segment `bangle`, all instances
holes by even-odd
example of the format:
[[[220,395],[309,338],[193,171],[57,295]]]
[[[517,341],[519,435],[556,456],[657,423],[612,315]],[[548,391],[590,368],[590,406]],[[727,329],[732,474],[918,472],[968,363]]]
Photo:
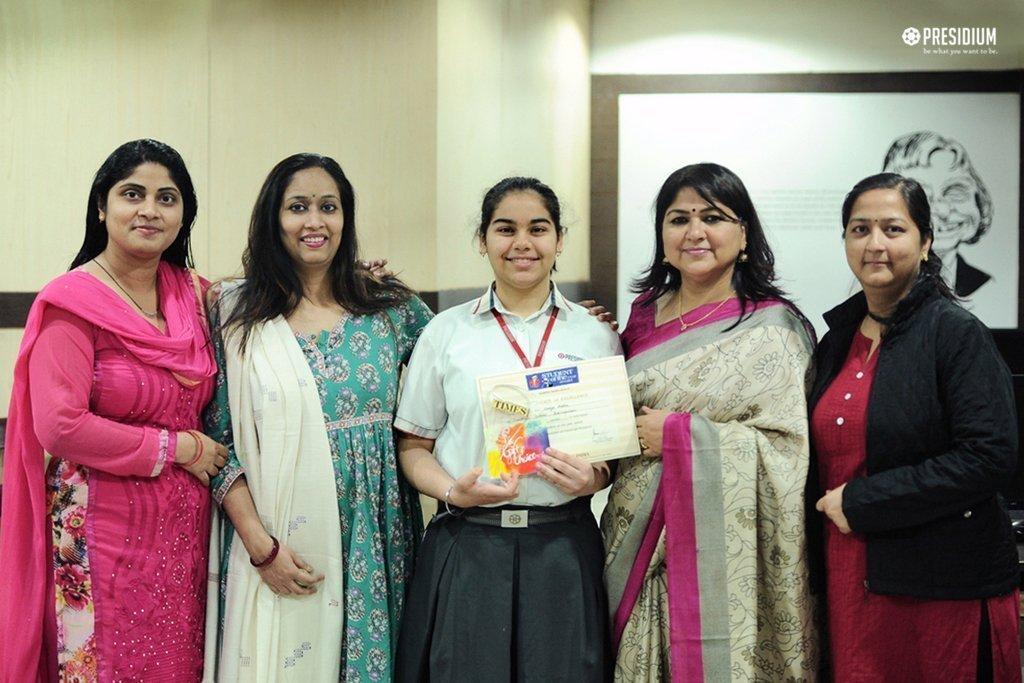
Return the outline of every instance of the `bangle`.
[[[453,516],[457,516],[462,514],[462,512],[457,513],[453,512],[450,506],[450,498],[454,488],[455,484],[454,481],[448,488],[445,493],[443,499],[447,513]]]
[[[250,556],[250,564],[257,569],[266,567],[274,561],[279,551],[279,541],[275,537],[271,535],[273,545],[271,550],[267,557],[262,561],[258,563]]]
[[[189,462],[182,465],[182,467],[188,468],[197,463],[204,454],[204,446],[196,431],[194,430],[186,430],[185,433],[192,437],[196,444],[196,452],[193,458]]]

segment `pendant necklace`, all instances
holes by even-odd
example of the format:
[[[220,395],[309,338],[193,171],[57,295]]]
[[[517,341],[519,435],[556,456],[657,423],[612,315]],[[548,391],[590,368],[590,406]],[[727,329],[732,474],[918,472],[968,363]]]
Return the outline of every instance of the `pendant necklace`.
[[[721,309],[730,298],[723,299],[718,305],[696,320],[690,322],[686,322],[683,320],[682,301],[682,297],[680,294],[678,301],[679,305],[678,307],[679,313],[680,331],[684,331],[700,323]]]
[[[152,312],[146,311],[126,289],[122,286],[114,275],[99,261],[98,257],[93,259],[93,260],[111,279],[114,283],[129,299],[145,317],[156,320],[160,318],[159,310]]]

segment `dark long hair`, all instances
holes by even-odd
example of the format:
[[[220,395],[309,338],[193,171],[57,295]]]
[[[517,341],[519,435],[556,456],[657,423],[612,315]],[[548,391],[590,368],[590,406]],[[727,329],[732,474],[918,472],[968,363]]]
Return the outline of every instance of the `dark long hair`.
[[[181,194],[183,205],[183,216],[181,228],[175,240],[161,255],[161,259],[183,268],[193,266],[190,244],[191,231],[198,211],[198,204],[192,180],[183,160],[179,153],[167,144],[151,139],[141,139],[122,144],[109,155],[95,175],[89,195],[87,207],[85,234],[82,246],[68,269],[73,269],[91,260],[103,252],[107,245],[108,235],[105,221],[99,219],[99,210],[105,210],[110,189],[118,182],[130,176],[138,166],[148,162],[160,164],[165,167]]]
[[[857,199],[866,192],[878,189],[893,189],[899,192],[905,203],[908,213],[920,232],[922,240],[933,237],[930,207],[926,193],[920,184],[912,178],[893,173],[880,173],[865,178],[855,184],[845,198],[842,207],[842,228],[844,240],[852,209]],[[911,290],[922,287],[933,288],[944,297],[953,301],[960,301],[942,275],[942,262],[929,245],[928,260],[920,263],[918,277]]]
[[[655,252],[652,263],[632,283],[631,290],[635,293],[652,292],[651,301],[666,293],[678,290],[682,283],[682,275],[676,268],[662,261],[665,255],[662,227],[666,213],[682,189],[691,188],[703,199],[727,215],[735,214],[744,228],[746,237],[746,261],[736,261],[732,276],[732,287],[736,291],[741,307],[740,322],[746,317],[749,304],[769,300],[781,300],[808,326],[806,319],[797,307],[775,283],[774,256],[746,187],[736,174],[721,165],[706,162],[686,166],[674,171],[663,183],[655,203]]]
[[[279,213],[287,187],[296,173],[309,168],[321,168],[335,181],[339,191],[343,222],[339,248],[329,267],[328,276],[334,300],[352,314],[367,314],[384,310],[408,299],[413,293],[396,278],[380,283],[367,272],[357,269],[358,248],[356,230],[354,190],[339,164],[332,158],[317,154],[303,153],[290,156],[280,162],[271,170],[260,191],[253,209],[246,248],[242,257],[245,281],[240,287],[231,313],[222,323],[222,331],[236,325],[242,332],[241,344],[244,349],[253,326],[277,317],[290,315],[299,304],[304,294],[303,286],[293,262],[282,242]]]

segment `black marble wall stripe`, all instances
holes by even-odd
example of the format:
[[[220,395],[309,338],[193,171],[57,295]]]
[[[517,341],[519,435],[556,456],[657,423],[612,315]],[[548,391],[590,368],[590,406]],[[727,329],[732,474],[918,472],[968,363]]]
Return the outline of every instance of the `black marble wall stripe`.
[[[36,296],[36,292],[0,292],[0,328],[23,328],[26,321],[29,309]]]
[[[36,296],[36,292],[0,292],[0,328],[17,329],[23,328],[30,308]],[[437,291],[423,291],[417,293],[433,311],[438,312],[462,303],[480,295],[485,286],[465,288]],[[573,301],[592,296],[588,282],[581,281],[559,282],[560,291],[568,298]]]

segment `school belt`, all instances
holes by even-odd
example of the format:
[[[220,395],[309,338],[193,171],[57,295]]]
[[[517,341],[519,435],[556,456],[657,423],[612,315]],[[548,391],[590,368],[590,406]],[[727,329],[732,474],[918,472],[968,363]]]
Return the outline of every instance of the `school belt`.
[[[468,522],[487,526],[507,528],[525,528],[570,520],[574,518],[580,505],[578,500],[563,505],[549,508],[538,507],[524,508],[493,508],[479,507],[464,509],[459,513],[454,513],[453,516],[460,516]]]

